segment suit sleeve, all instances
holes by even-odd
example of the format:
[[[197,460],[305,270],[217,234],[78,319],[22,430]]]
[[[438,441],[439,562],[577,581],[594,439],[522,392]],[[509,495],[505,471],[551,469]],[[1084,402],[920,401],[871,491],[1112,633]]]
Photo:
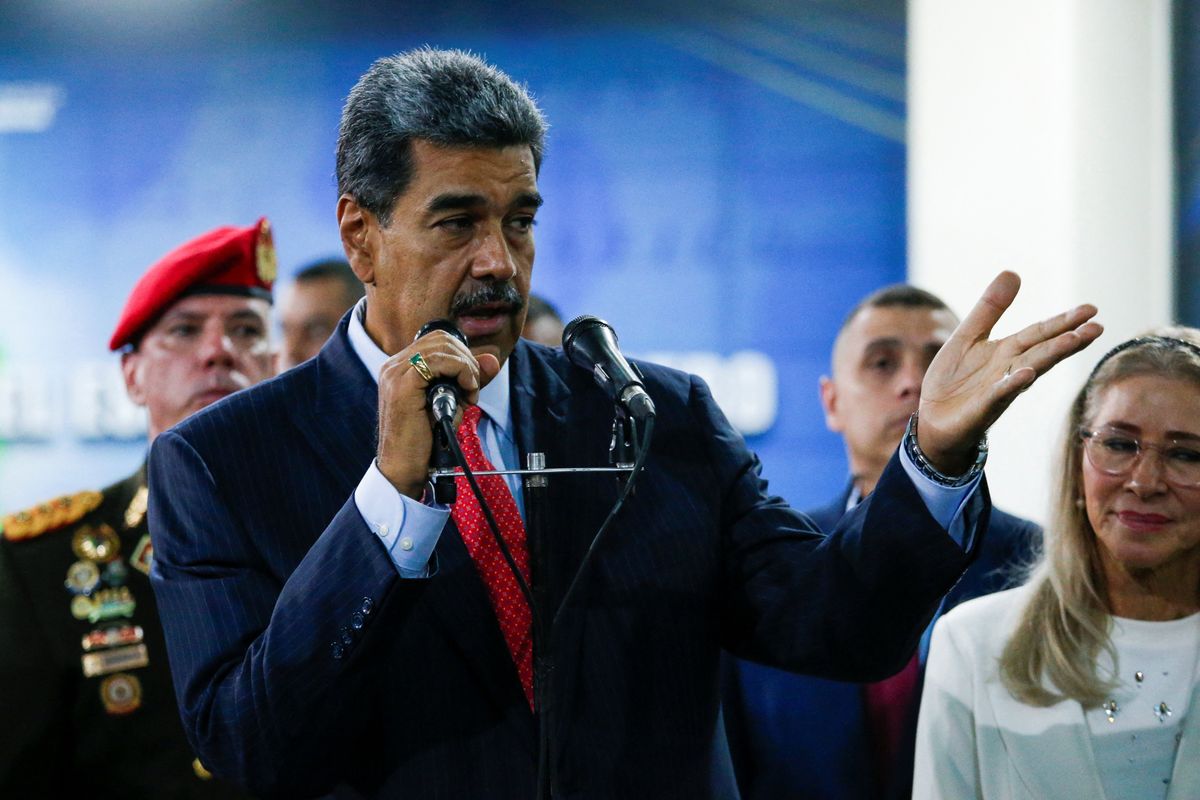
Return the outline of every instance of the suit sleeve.
[[[353,727],[368,716],[372,694],[385,678],[374,674],[382,659],[370,659],[374,625],[389,603],[410,589],[397,588],[398,575],[385,550],[374,542],[351,496],[282,586],[258,549],[279,546],[263,532],[243,529],[245,520],[232,513],[200,455],[175,431],[158,435],[149,459],[150,523],[155,550],[152,579],[161,610],[180,712],[190,742],[210,771],[265,795],[306,795],[328,789],[347,754],[338,745],[353,739]]]
[[[972,685],[975,672],[971,655],[963,649],[952,633],[952,627],[944,616],[934,627],[918,720],[914,774],[913,797],[925,800],[962,800],[982,797],[975,728],[975,713],[971,699],[976,694]]]
[[[936,522],[895,455],[869,498],[842,517],[834,531],[825,537],[808,518],[769,493],[758,460],[724,418],[702,381],[693,377],[691,409],[708,443],[709,457],[723,492],[721,510],[727,593],[724,645],[737,655],[793,671],[842,680],[869,681],[892,675],[907,662],[942,597],[962,574],[982,539],[990,507],[985,484],[971,497],[964,512],[971,550],[966,552]]]

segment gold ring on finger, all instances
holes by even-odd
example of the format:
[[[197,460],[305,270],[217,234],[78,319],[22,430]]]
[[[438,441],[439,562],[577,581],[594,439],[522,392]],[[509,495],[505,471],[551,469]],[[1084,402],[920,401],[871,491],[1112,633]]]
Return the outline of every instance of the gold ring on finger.
[[[409,363],[415,370],[427,383],[433,381],[434,375],[432,371],[420,352],[416,352],[409,359]]]

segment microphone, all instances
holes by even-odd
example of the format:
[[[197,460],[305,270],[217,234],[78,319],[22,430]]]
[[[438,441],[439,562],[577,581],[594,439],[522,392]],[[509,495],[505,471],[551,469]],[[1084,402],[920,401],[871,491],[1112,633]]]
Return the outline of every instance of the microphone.
[[[653,402],[645,390],[641,377],[620,352],[615,331],[606,321],[589,315],[582,315],[571,321],[564,329],[562,343],[564,352],[573,364],[593,374],[596,381],[615,403],[620,404],[634,419],[645,420],[656,414]]]
[[[455,380],[445,377],[439,377],[429,383],[426,391],[427,403],[431,410],[435,423],[439,423],[444,419],[453,420],[460,402],[460,387]],[[416,338],[420,338],[435,330],[445,331],[465,345],[469,343],[464,334],[449,319],[439,318],[428,322],[419,329]]]

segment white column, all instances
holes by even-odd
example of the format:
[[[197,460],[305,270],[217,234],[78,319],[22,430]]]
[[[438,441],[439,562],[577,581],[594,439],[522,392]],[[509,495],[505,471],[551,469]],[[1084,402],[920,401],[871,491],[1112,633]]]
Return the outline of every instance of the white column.
[[[1051,469],[1068,403],[1099,356],[1111,346],[1147,328],[1170,322],[1173,260],[1170,23],[1170,2],[1161,0],[909,0],[909,280],[942,296],[960,315],[966,313],[990,278],[1001,269],[1013,269],[1023,277],[1023,291],[996,331],[1002,335],[1081,302],[1097,304],[1107,333],[1093,346],[1043,378],[1013,405],[991,433],[992,449],[987,472],[996,506],[1045,522]]]

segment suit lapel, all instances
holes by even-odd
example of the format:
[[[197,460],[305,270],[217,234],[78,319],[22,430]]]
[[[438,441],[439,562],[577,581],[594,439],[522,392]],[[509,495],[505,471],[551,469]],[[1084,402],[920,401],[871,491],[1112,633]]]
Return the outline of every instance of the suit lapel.
[[[347,332],[348,314],[316,359],[311,403],[297,398],[295,423],[316,451],[320,462],[329,470],[341,496],[350,496],[370,465],[377,449],[378,386],[351,347]],[[508,715],[525,718],[519,724],[526,728],[523,739],[536,754],[533,720],[527,709],[514,666],[496,621],[486,590],[453,522],[448,520],[434,551],[437,574],[426,584],[427,607],[440,619],[442,631],[475,672],[479,681],[500,707],[522,712]]]
[[[360,481],[375,455],[378,406],[378,388],[351,346],[347,333],[348,314],[315,359],[311,402],[304,402],[305,398],[297,398],[295,418],[297,426],[320,456],[319,462],[331,471],[337,487],[348,495]]]

